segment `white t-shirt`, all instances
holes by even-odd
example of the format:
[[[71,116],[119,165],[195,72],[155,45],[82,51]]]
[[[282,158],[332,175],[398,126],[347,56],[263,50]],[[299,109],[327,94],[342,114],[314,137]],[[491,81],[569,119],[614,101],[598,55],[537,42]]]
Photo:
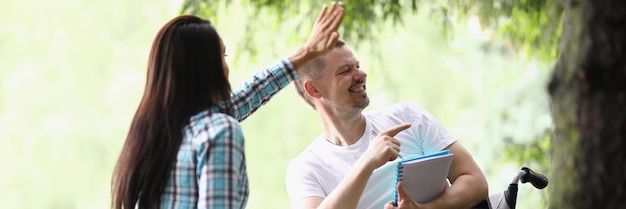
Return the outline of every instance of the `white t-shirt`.
[[[410,128],[400,132],[394,137],[401,141],[400,155],[405,158],[427,154],[439,151],[456,141],[433,116],[423,109],[411,103],[402,102],[374,112],[365,113],[366,123],[365,132],[357,142],[348,146],[337,146],[327,141],[321,135],[308,145],[302,153],[290,161],[287,169],[286,178],[287,191],[292,205],[305,198],[315,196],[324,198],[333,191],[348,172],[356,161],[368,148],[370,141],[374,139],[373,131],[380,133],[394,126],[408,122],[412,124]],[[393,200],[393,194],[395,175],[395,164],[388,162],[373,172],[362,195],[357,208],[381,208],[389,201]]]

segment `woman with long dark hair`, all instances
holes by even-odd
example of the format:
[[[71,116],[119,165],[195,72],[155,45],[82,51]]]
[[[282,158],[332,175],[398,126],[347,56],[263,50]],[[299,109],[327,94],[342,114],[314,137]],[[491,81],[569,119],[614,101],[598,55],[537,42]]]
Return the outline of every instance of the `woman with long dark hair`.
[[[331,50],[338,37],[337,29],[343,17],[343,5],[332,2],[330,7],[324,6],[314,26],[308,41],[287,58],[280,60],[277,64],[254,75],[237,90],[232,92],[228,78],[229,68],[225,61],[225,47],[218,33],[209,21],[193,16],[179,16],[165,24],[154,39],[149,59],[147,81],[142,99],[132,121],[131,126],[113,174],[112,183],[112,207],[117,209],[148,208],[245,208],[248,195],[248,185],[244,149],[244,138],[239,122],[245,119],[295,78],[298,69]]]

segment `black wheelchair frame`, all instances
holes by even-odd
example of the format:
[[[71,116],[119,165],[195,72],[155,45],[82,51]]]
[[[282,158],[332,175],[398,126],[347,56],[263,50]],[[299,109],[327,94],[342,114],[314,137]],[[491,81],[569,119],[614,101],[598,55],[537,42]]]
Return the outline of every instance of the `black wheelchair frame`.
[[[548,184],[548,180],[545,175],[535,172],[529,168],[523,166],[518,172],[511,182],[506,190],[502,192],[491,194],[487,198],[477,205],[472,208],[477,209],[516,209],[518,186],[518,182],[525,183],[530,182],[535,188],[540,189],[545,188]]]

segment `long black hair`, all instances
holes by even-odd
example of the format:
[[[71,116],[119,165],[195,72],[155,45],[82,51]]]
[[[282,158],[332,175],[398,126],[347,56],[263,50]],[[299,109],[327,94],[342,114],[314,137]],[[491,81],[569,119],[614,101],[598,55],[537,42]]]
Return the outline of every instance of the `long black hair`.
[[[189,122],[190,117],[210,106],[229,99],[231,88],[223,64],[223,45],[217,32],[208,20],[186,15],[174,18],[163,26],[155,37],[151,50],[149,60],[146,85],[142,99],[136,112],[112,177],[112,208],[120,209],[143,208],[158,208],[164,188],[176,159],[177,153],[182,142],[183,134],[183,129]]]

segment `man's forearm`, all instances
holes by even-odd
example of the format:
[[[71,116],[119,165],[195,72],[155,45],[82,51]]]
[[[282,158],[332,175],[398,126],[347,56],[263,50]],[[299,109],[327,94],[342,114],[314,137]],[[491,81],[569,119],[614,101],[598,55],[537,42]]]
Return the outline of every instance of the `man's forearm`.
[[[345,209],[349,209],[356,208],[366,185],[373,171],[373,169],[367,167],[366,163],[357,163],[340,183],[323,201],[318,208],[331,209],[329,208]]]
[[[477,204],[488,196],[488,188],[486,180],[483,178],[475,175],[471,175],[462,175],[457,178],[450,188],[446,189],[446,191],[438,198],[422,206],[428,209],[432,208],[445,209],[470,208]]]

